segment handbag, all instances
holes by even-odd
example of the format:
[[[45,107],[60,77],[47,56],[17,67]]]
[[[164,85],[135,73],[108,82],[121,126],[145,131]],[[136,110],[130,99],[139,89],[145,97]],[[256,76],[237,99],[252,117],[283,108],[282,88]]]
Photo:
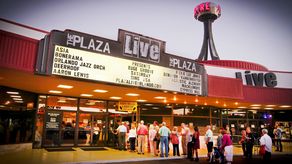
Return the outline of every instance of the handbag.
[[[264,154],[265,156],[265,145],[261,145],[260,147],[259,154],[263,156]]]

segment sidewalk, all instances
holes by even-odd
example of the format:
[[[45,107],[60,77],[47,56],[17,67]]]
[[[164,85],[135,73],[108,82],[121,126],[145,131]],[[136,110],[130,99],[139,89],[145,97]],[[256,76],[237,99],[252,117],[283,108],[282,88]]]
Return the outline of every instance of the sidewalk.
[[[12,151],[12,150],[5,152],[0,153],[1,164],[27,163],[32,164],[52,164],[65,163],[69,164],[86,163],[86,164],[93,163],[109,163],[137,161],[157,160],[178,159],[185,158],[185,156],[175,157],[172,156],[172,151],[170,151],[170,156],[167,158],[154,157],[149,153],[145,153],[145,155],[139,155],[135,152],[121,151],[109,148],[106,148],[106,150],[90,151],[85,151],[79,148],[72,148],[76,151],[65,151],[49,152],[44,149],[29,149],[25,148],[22,150]],[[242,151],[240,146],[234,146],[234,156],[242,156]],[[199,149],[199,157],[206,157],[207,151],[205,148]],[[283,152],[273,152],[273,154],[292,154],[292,148]]]

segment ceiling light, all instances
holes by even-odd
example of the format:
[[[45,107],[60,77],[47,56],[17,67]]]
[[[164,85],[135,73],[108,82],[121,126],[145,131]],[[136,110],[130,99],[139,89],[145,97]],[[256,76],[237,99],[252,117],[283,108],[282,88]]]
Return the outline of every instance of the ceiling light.
[[[128,93],[125,95],[130,96],[139,96],[139,94],[135,93]]]
[[[238,105],[238,102],[233,103],[236,105]]]
[[[67,100],[76,101],[78,99],[74,98],[64,98]]]
[[[68,89],[72,89],[73,87],[74,86],[59,84],[61,85],[56,86],[59,88]]]
[[[66,100],[62,99],[60,100],[59,100],[56,102],[62,103],[66,103]]]
[[[162,92],[167,93],[169,91],[164,91]]]
[[[166,97],[158,96],[153,98],[157,99],[166,99]]]
[[[267,110],[271,109],[270,110],[275,108],[267,107],[263,109],[269,109]]]
[[[260,107],[251,107],[251,109],[260,109]]]
[[[173,92],[173,94],[177,94],[177,92]]]
[[[21,98],[21,96],[19,95],[10,95],[10,97],[15,98]]]
[[[284,108],[288,108],[292,106],[286,105],[282,105],[278,107]]]
[[[62,93],[62,91],[54,90],[49,90],[49,93],[54,93],[58,94]]]
[[[186,100],[185,102],[184,100],[184,104],[187,104]]]
[[[144,100],[140,99],[135,101],[139,102],[146,102],[148,100]]]
[[[20,98],[13,98],[13,100],[22,101],[24,99]]]
[[[177,99],[175,95],[173,99],[175,102]]]
[[[206,101],[204,104],[205,105],[207,105]]]
[[[41,98],[45,99],[47,97],[43,95],[39,96],[39,98]]]
[[[99,93],[105,93],[109,91],[105,90],[97,89],[93,91]]]
[[[90,106],[91,105],[95,105],[95,102],[87,102],[89,103],[85,103],[85,104]]]
[[[166,103],[167,101],[168,100],[164,99],[163,102]]]
[[[10,104],[10,101],[7,101],[3,104],[7,105]]]
[[[153,104],[145,104],[143,105],[149,106],[153,106]]]
[[[240,107],[237,108],[243,109],[248,108],[244,106],[240,106]]]
[[[8,92],[5,93],[10,94],[19,94],[19,92],[6,91]]]
[[[92,97],[94,95],[90,94],[82,94],[79,96],[88,97]]]
[[[200,100],[196,99],[195,98],[195,102],[198,102]]]
[[[258,107],[262,105],[260,104],[253,104],[249,106],[255,107]]]
[[[228,105],[224,104],[224,108],[225,107]]]
[[[277,105],[266,105],[266,107],[275,107]]]
[[[14,101],[17,103],[23,103],[23,101]]]
[[[112,96],[112,97],[109,98],[111,99],[113,99],[118,100],[122,98],[120,97]]]
[[[218,101],[214,102],[217,104],[220,102]]]

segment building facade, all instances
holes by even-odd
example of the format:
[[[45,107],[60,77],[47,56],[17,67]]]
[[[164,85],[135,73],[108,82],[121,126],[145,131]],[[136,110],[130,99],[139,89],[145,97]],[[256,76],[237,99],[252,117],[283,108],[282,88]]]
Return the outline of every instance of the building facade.
[[[142,120],[150,124],[154,121],[165,122],[171,127],[186,123],[192,122],[202,130],[206,125],[211,124],[215,132],[221,127],[229,125],[235,137],[240,134],[240,130],[249,126],[256,132],[265,127],[272,128],[276,120],[286,131],[286,138],[291,138],[291,122],[280,115],[289,115],[292,108],[292,72],[272,71],[261,65],[243,61],[219,60],[196,61],[167,53],[165,49],[166,43],[161,40],[124,30],[119,30],[118,40],[112,40],[72,30],[59,31],[55,30],[48,32],[1,19],[0,24],[0,74],[1,96],[0,108],[1,116],[1,144],[13,143],[32,142],[35,148],[46,147],[75,146],[112,146],[116,142],[115,131],[119,122],[123,121],[131,123]]]

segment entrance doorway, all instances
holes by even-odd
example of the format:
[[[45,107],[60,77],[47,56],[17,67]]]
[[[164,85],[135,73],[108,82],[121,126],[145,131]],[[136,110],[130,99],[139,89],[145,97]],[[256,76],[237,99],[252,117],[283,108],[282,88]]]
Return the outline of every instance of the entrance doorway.
[[[53,110],[47,110],[45,113],[45,126],[44,137],[45,135],[44,147],[50,147],[69,146],[74,146],[75,127],[76,123],[76,112],[61,111]]]
[[[105,117],[106,119],[106,114],[104,113],[84,113],[84,112],[79,114],[79,122],[78,142],[78,146],[103,146],[105,145],[106,137],[106,122]]]

